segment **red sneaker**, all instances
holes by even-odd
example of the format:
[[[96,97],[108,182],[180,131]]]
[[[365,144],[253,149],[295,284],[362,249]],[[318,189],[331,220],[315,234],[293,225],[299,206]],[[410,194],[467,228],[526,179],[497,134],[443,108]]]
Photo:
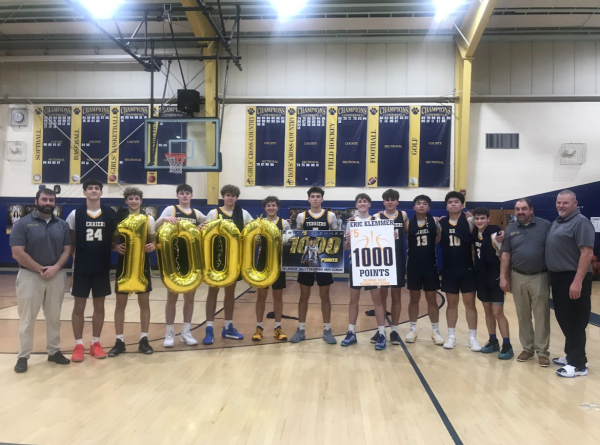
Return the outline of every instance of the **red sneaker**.
[[[82,344],[77,344],[74,349],[72,354],[71,361],[76,362],[82,362],[84,359],[84,345]]]
[[[107,357],[107,355],[103,349],[102,348],[99,342],[96,342],[91,344],[89,352],[90,354],[91,355],[98,359],[103,359]]]

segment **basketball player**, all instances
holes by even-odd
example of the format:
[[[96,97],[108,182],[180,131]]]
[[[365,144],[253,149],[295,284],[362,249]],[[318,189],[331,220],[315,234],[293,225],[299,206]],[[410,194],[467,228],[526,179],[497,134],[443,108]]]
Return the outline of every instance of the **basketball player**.
[[[408,224],[408,218],[406,212],[397,210],[400,195],[398,191],[391,189],[387,189],[382,195],[383,202],[385,210],[378,214],[379,219],[386,219],[394,221],[395,250],[396,254],[396,266],[397,284],[391,287],[391,319],[392,323],[391,327],[390,342],[394,345],[401,345],[401,339],[398,332],[398,328],[401,312],[401,290],[405,285],[405,246],[404,239]],[[383,306],[384,313],[388,313],[386,305],[389,286],[384,286],[380,288],[380,294]],[[370,342],[376,343],[375,335]]]
[[[329,294],[330,286],[333,282],[333,277],[331,273],[299,272],[297,280],[300,287],[300,298],[298,306],[299,318],[299,325],[296,332],[289,341],[293,343],[297,343],[305,339],[305,327],[311,288],[316,280],[319,290],[324,327],[323,334],[323,340],[329,344],[336,344],[337,342],[331,331],[331,304]],[[307,192],[310,210],[300,213],[296,220],[297,230],[336,230],[338,227],[338,221],[333,213],[322,209],[324,190],[319,187],[311,187]]]
[[[465,197],[460,192],[452,191],[445,196],[446,207],[448,212],[448,217],[440,219],[441,233],[441,242],[443,266],[442,275],[442,291],[446,293],[448,304],[446,314],[448,329],[448,338],[444,344],[444,348],[453,349],[456,344],[456,338],[455,329],[458,317],[459,293],[462,293],[469,330],[469,346],[473,352],[481,352],[481,346],[476,338],[477,330],[477,311],[475,302],[476,292],[475,274],[473,266],[472,233],[474,225],[467,218],[463,212]]]
[[[489,209],[480,207],[473,210],[473,219],[477,230],[473,230],[473,241],[476,249],[474,259],[475,276],[477,296],[484,306],[485,317],[489,335],[489,340],[486,345],[482,347],[481,352],[486,353],[499,352],[498,359],[507,360],[514,356],[509,336],[509,325],[503,310],[505,295],[499,284],[500,270],[500,251],[502,243],[498,241],[499,238],[503,239],[503,233],[500,227],[495,225],[489,225]],[[496,334],[496,322],[503,338],[503,343],[501,349]]]
[[[439,310],[436,299],[437,291],[440,287],[436,254],[436,243],[439,239],[440,230],[439,220],[429,213],[431,198],[425,195],[419,195],[413,199],[415,214],[413,218],[408,221],[407,236],[408,253],[407,270],[407,285],[410,295],[409,313],[410,329],[406,339],[406,343],[414,343],[418,337],[417,328],[417,322],[422,289],[424,292],[427,303],[429,317],[432,324],[432,333],[431,338],[435,345],[442,345],[444,342],[439,330]]]
[[[319,253],[319,249],[316,245],[316,237],[309,237],[309,245],[305,246],[305,250],[303,255],[301,259],[301,264],[307,264],[311,268],[316,268],[320,267],[321,263],[321,259]]]
[[[160,217],[156,222],[156,229],[157,233],[162,224],[166,222],[177,225],[180,220],[188,221],[202,229],[206,218],[199,210],[191,208],[191,201],[193,197],[193,188],[187,184],[181,184],[177,186],[176,192],[179,204],[165,208]],[[194,301],[196,290],[183,294],[184,299],[183,314],[183,327],[180,342],[190,346],[196,346],[198,343],[191,333],[191,326],[194,307]],[[176,305],[179,295],[178,293],[167,290],[167,300],[165,308],[166,326],[166,333],[163,347],[168,348],[174,347],[175,341],[174,325],[176,313]],[[188,272],[189,266],[187,259],[187,246],[182,242],[177,244],[179,253],[177,260],[179,264],[181,273],[184,274]]]
[[[245,210],[236,204],[240,194],[240,189],[234,185],[225,185],[220,192],[225,205],[210,211],[207,216],[207,222],[220,218],[233,221],[238,228],[241,233],[245,225],[253,220],[252,216]],[[237,340],[243,340],[244,336],[235,329],[232,322],[234,311],[235,293],[236,283],[225,288],[224,304],[225,320],[221,335],[222,337]],[[206,324],[205,337],[202,344],[208,345],[212,344],[214,340],[214,328],[213,328],[217,302],[217,298],[219,291],[219,287],[209,287],[206,305]],[[215,268],[224,267],[225,263],[224,255],[225,243],[223,237],[216,237],[215,242]],[[241,275],[237,280],[241,280]]]
[[[148,341],[148,333],[150,321],[149,293],[152,289],[150,269],[149,253],[155,250],[156,231],[154,218],[148,214],[148,236],[145,242],[143,259],[144,263],[144,275],[148,283],[145,290],[137,293],[138,303],[140,310],[141,334],[137,352],[145,354],[150,354],[154,352]],[[113,250],[119,253],[116,274],[117,279],[115,283],[116,302],[114,319],[116,335],[116,341],[114,346],[108,353],[108,357],[115,357],[126,351],[124,340],[124,329],[125,311],[128,300],[128,293],[119,291],[118,280],[123,273],[126,248],[123,238],[116,229],[113,238]],[[145,214],[141,209],[143,193],[140,189],[133,187],[126,187],[123,193],[127,208],[117,213],[117,224],[124,220],[130,215]]]
[[[75,346],[71,360],[76,363],[84,360],[83,328],[84,324],[84,313],[88,296],[92,293],[94,310],[92,320],[92,339],[89,353],[94,357],[100,359],[106,358],[106,354],[99,342],[105,315],[104,305],[106,296],[111,294],[109,274],[111,263],[111,252],[112,238],[115,228],[116,213],[110,208],[101,204],[100,199],[102,195],[103,184],[99,180],[91,178],[83,182],[83,192],[86,199],[86,203],[70,213],[67,220],[71,233],[71,248],[74,255],[74,266],[72,290],[71,292],[74,297],[74,306],[72,316],[72,323],[75,340]]]
[[[272,291],[275,321],[274,338],[280,341],[287,341],[289,337],[282,331],[281,322],[283,311],[283,303],[282,299],[283,291],[286,287],[286,276],[285,272],[280,272],[278,279],[272,286]],[[280,205],[279,199],[274,196],[269,196],[262,201],[263,207],[267,215],[266,219],[275,224],[280,231],[291,230],[290,224],[285,220],[277,216]],[[262,340],[264,331],[263,320],[268,292],[268,288],[257,288],[257,295],[256,309],[257,325],[255,332],[252,338],[253,342]],[[263,270],[265,266],[266,255],[261,248],[257,268],[259,270]],[[266,245],[261,240],[261,246]]]
[[[357,343],[356,332],[356,325],[358,317],[360,293],[361,286],[353,286],[352,269],[352,255],[350,255],[350,269],[349,280],[350,292],[349,315],[349,329],[345,338],[341,341],[341,346],[349,346]],[[375,314],[378,326],[377,337],[375,344],[375,350],[385,350],[386,346],[385,319],[385,313],[379,292],[376,286],[364,286],[365,290],[370,291],[375,310]],[[354,200],[359,214],[351,219],[354,221],[369,221],[377,218],[368,214],[371,206],[371,200],[370,196],[364,193],[359,193]],[[351,235],[350,224],[347,223],[345,239],[344,250],[350,250],[351,243],[350,240]]]

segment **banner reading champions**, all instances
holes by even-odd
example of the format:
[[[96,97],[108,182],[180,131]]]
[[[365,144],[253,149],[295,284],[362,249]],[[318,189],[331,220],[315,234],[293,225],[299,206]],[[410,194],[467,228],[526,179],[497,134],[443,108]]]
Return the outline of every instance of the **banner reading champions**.
[[[327,108],[323,107],[288,107],[287,116],[287,150],[286,155],[287,161],[285,186],[325,186],[325,151]]]
[[[262,107],[247,107],[247,117],[246,182],[246,186],[284,186],[284,174],[286,127],[286,107]]]
[[[32,180],[34,184],[41,184],[42,182],[69,183],[70,150],[71,126],[71,106],[47,106],[45,107],[36,107],[34,111],[34,151],[32,169]]]

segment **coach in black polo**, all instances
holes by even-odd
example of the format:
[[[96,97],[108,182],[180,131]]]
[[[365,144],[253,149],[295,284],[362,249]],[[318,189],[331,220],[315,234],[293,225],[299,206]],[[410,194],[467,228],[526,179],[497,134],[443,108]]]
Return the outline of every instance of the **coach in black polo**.
[[[552,224],[547,236],[546,245],[546,263],[551,275],[551,284],[554,307],[557,320],[565,337],[565,357],[553,359],[554,364],[563,366],[557,370],[557,375],[570,378],[587,375],[587,360],[585,351],[586,341],[586,328],[589,320],[591,309],[592,272],[591,265],[595,235],[594,227],[590,221],[578,211],[575,192],[564,190],[557,195],[556,206],[559,216]]]

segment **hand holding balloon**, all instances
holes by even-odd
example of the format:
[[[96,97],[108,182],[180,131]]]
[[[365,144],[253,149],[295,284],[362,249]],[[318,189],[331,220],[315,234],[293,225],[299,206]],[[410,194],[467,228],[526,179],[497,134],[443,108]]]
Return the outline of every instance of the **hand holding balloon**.
[[[117,279],[119,291],[124,293],[139,292],[143,292],[147,289],[148,282],[144,275],[144,250],[146,243],[148,228],[148,220],[146,215],[138,214],[131,214],[117,226],[118,233],[125,238],[125,242],[121,244],[117,245],[117,250],[120,254],[125,255],[122,274]]]

